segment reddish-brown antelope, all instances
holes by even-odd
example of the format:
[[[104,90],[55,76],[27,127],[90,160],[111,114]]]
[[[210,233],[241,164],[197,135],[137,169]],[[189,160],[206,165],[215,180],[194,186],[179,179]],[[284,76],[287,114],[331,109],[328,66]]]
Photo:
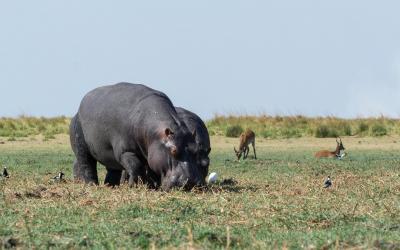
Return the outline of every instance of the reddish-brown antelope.
[[[256,155],[255,144],[255,134],[252,130],[248,129],[245,129],[247,130],[240,135],[240,141],[239,150],[235,150],[237,149],[234,147],[234,151],[239,161],[243,153],[243,159],[246,159],[249,153],[249,146],[247,146],[251,143],[252,145],[255,159],[257,159]]]
[[[339,142],[337,137],[336,139],[337,145],[335,151],[323,150],[316,152],[315,155],[316,158],[333,158],[335,157],[340,159],[342,158],[343,152],[345,149],[342,142],[341,138],[339,136]]]

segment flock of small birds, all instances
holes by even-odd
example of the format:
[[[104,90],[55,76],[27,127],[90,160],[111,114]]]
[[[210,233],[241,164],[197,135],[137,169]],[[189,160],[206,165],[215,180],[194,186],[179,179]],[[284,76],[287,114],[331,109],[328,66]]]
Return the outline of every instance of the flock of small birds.
[[[64,177],[65,175],[64,173],[60,171],[56,176],[52,177],[52,180],[58,182],[64,182],[66,181]],[[1,177],[6,178],[10,178],[10,175],[8,171],[6,165],[3,169],[3,171],[1,175],[0,176]]]

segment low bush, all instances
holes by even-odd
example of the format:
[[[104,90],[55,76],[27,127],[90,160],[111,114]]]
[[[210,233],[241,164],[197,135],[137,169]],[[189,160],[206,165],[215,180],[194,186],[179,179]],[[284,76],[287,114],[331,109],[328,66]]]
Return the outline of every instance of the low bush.
[[[362,122],[358,124],[358,131],[357,129],[358,134],[364,134],[368,132],[369,130],[369,125],[367,124],[368,123]]]
[[[278,138],[278,132],[277,130],[272,128],[268,128],[263,130],[259,133],[263,138],[267,138],[272,139]]]
[[[239,125],[234,125],[232,126],[228,126],[226,130],[225,135],[227,137],[239,137],[242,132],[243,132],[243,128]]]
[[[326,125],[320,125],[316,128],[315,133],[315,137],[320,138],[336,137],[339,136],[339,135],[336,129],[331,128]]]
[[[375,124],[371,127],[371,135],[374,136],[382,136],[387,135],[387,130],[385,126],[385,125],[377,123]]]
[[[281,130],[281,137],[288,139],[289,138],[297,138],[302,136],[299,130],[297,129],[296,129],[285,128]]]

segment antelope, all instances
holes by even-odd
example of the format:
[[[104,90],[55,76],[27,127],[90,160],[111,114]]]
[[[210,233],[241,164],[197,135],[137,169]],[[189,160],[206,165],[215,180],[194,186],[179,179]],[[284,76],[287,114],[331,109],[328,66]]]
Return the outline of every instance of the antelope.
[[[345,149],[342,142],[341,138],[339,137],[340,142],[339,140],[338,142],[338,138],[336,138],[337,146],[335,150],[335,151],[322,150],[315,153],[315,157],[318,158],[333,158],[335,157],[341,159],[342,157],[342,153]]]
[[[249,153],[249,146],[247,146],[251,143],[252,145],[255,159],[257,159],[256,155],[255,144],[255,134],[252,130],[248,129],[246,129],[246,131],[241,134],[240,137],[240,141],[239,150],[235,150],[237,149],[234,147],[234,151],[239,161],[243,153],[243,159],[246,159]]]

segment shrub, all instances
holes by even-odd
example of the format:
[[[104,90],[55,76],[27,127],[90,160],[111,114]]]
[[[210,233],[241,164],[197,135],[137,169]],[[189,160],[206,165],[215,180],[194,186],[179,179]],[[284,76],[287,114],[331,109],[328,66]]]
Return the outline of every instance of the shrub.
[[[266,130],[262,130],[260,134],[263,138],[269,138],[273,139],[277,138],[277,134],[276,131],[272,130],[264,129]]]
[[[282,137],[287,139],[290,138],[296,138],[301,137],[301,135],[300,131],[296,129],[285,128],[281,130],[281,135]]]
[[[371,135],[374,136],[383,136],[387,134],[387,130],[385,126],[382,124],[377,123],[375,124],[371,127]]]
[[[44,141],[47,141],[51,139],[55,139],[55,135],[51,133],[48,133],[44,134]]]
[[[352,134],[352,130],[350,125],[346,123],[343,127],[343,129],[344,135],[349,136],[353,135]]]
[[[315,137],[319,138],[336,137],[339,135],[336,129],[329,128],[327,125],[320,125],[316,128],[315,133]]]
[[[211,129],[209,129],[208,132],[209,132],[209,136],[215,136],[216,134],[215,130]]]
[[[363,122],[361,122],[360,124],[359,122],[358,129],[358,133],[362,134],[368,132],[369,128],[369,125],[367,123]]]
[[[239,125],[234,125],[232,126],[228,126],[226,130],[225,135],[227,137],[239,137],[242,132],[243,132],[243,128]]]
[[[16,141],[16,138],[13,136],[12,136],[8,138],[8,141],[13,142],[11,141]]]
[[[324,138],[328,137],[329,133],[329,128],[325,125],[321,125],[317,127],[315,131],[315,137],[320,138]]]

